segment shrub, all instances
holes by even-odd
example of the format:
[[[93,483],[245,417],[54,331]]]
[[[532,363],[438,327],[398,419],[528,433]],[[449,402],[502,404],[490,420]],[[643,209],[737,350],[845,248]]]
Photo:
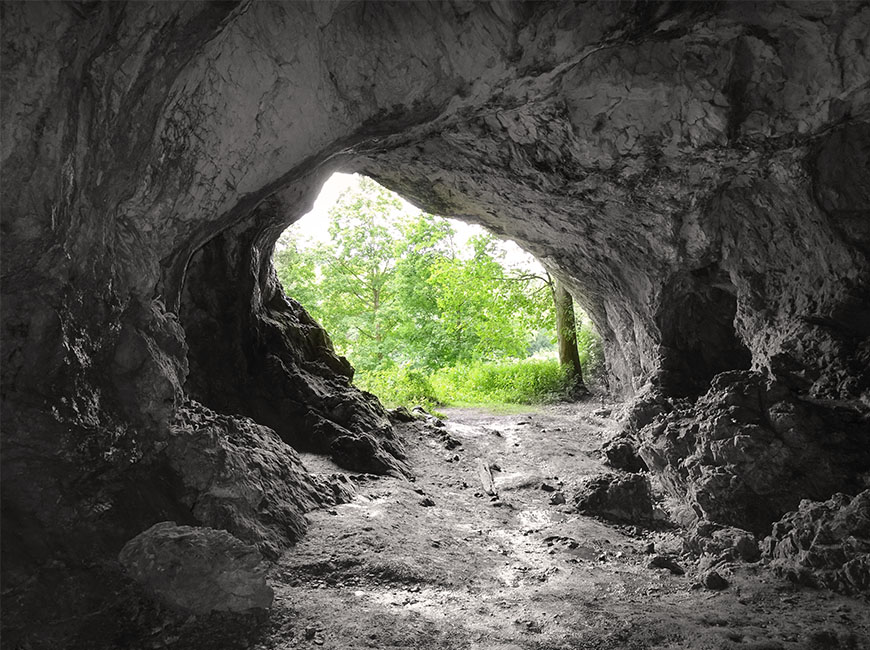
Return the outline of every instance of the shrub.
[[[555,400],[566,394],[567,382],[565,374],[556,360],[525,360],[492,363],[478,362],[440,369],[431,376],[431,384],[440,400],[445,403],[463,404],[514,403],[529,404]]]
[[[428,410],[440,403],[427,375],[423,371],[401,366],[394,366],[389,368],[377,370],[360,370],[355,376],[355,385],[376,395],[386,405],[391,407],[400,405],[407,406],[421,405]]]

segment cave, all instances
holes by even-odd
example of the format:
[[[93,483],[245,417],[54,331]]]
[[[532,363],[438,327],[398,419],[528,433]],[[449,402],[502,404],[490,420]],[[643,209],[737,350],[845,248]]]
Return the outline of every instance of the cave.
[[[2,529],[3,635],[12,647],[149,647],[133,622],[171,612],[174,603],[132,596],[150,576],[141,562],[173,544],[236,559],[238,572],[304,551],[308,518],[353,500],[353,476],[384,476],[409,487],[417,473],[408,425],[354,386],[351,365],[333,351],[328,334],[279,285],[269,259],[280,232],[307,211],[324,180],[335,171],[364,173],[426,211],[475,223],[518,242],[566,285],[602,335],[620,448],[667,499],[666,515],[695,553],[729,552],[778,570],[786,579],[854,597],[870,590],[870,44],[870,10],[864,2],[703,3],[663,2],[243,2],[8,2],[2,9],[2,411]],[[834,628],[787,647],[860,647]],[[346,473],[311,474],[296,452],[329,459]],[[852,609],[855,634],[870,634],[870,623]],[[265,592],[256,584],[246,596],[261,611]],[[800,607],[813,612],[821,602],[799,594]],[[611,482],[632,490],[635,478]],[[205,604],[215,589],[200,585]],[[806,533],[824,526],[825,540]]]

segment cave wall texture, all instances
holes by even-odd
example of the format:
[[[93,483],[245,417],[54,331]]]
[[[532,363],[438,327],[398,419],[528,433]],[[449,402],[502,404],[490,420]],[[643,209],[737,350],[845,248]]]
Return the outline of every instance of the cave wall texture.
[[[8,3],[2,4],[2,464],[4,587],[10,585],[9,610],[33,618],[44,603],[24,587],[36,575],[85,594],[96,563],[116,555],[126,541],[160,520],[225,527],[269,554],[303,533],[305,509],[342,497],[304,474],[291,447],[329,453],[348,469],[408,474],[401,447],[380,404],[351,387],[352,368],[332,351],[327,335],[279,288],[268,259],[280,231],[306,211],[323,181],[335,170],[363,172],[433,213],[464,218],[517,240],[569,285],[604,337],[613,392],[642,395],[632,423],[646,461],[695,516],[760,530],[806,496],[823,499],[866,482],[870,395],[870,40],[870,8],[863,2],[702,3],[246,2]],[[276,515],[283,532],[210,518],[216,472],[240,472],[262,454],[274,471],[251,477],[248,495],[284,486],[297,510]],[[768,495],[764,485],[740,483],[773,443],[793,491]],[[796,481],[791,455],[806,453],[806,440],[821,454],[819,481]],[[729,424],[699,429],[699,419],[714,411]],[[749,516],[739,504],[761,499],[771,507]],[[738,460],[720,452],[725,438],[743,451]],[[205,429],[193,451],[184,435]],[[725,489],[728,507],[711,503]]]

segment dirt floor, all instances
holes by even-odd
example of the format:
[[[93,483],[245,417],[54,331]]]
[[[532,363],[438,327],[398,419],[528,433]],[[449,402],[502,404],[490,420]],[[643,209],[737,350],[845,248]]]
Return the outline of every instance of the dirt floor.
[[[350,503],[310,514],[311,528],[302,542],[283,557],[269,577],[277,592],[267,634],[258,640],[257,648],[407,649],[412,648],[503,650],[516,649],[715,649],[870,648],[870,607],[866,599],[846,598],[829,592],[800,589],[773,577],[757,565],[724,565],[716,568],[731,584],[718,592],[699,585],[697,568],[688,557],[679,558],[686,575],[648,567],[650,541],[658,552],[680,552],[679,536],[666,529],[655,531],[612,525],[575,513],[560,497],[571,501],[572,486],[584,476],[606,471],[596,451],[616,424],[597,403],[545,407],[505,416],[471,409],[447,409],[444,428],[412,424],[404,431],[410,461],[417,474],[414,481],[370,476],[358,477],[358,496]],[[320,456],[303,457],[312,472],[340,472]],[[492,466],[496,498],[483,492],[488,473],[481,466]]]

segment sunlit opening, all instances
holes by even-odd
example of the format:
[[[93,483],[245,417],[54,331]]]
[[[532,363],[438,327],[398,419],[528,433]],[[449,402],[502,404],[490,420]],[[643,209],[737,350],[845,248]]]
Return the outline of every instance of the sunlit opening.
[[[360,175],[335,174],[326,182],[311,211],[286,230],[279,239],[273,261],[286,294],[301,303],[329,333],[337,352],[348,358],[356,369],[355,383],[391,403],[530,402],[556,398],[582,382],[579,369],[573,375],[559,349],[553,281],[538,261],[512,241],[499,239],[480,226],[424,213],[391,191]],[[580,364],[596,371],[601,362],[600,343],[587,316],[569,301],[575,320],[571,322]]]

